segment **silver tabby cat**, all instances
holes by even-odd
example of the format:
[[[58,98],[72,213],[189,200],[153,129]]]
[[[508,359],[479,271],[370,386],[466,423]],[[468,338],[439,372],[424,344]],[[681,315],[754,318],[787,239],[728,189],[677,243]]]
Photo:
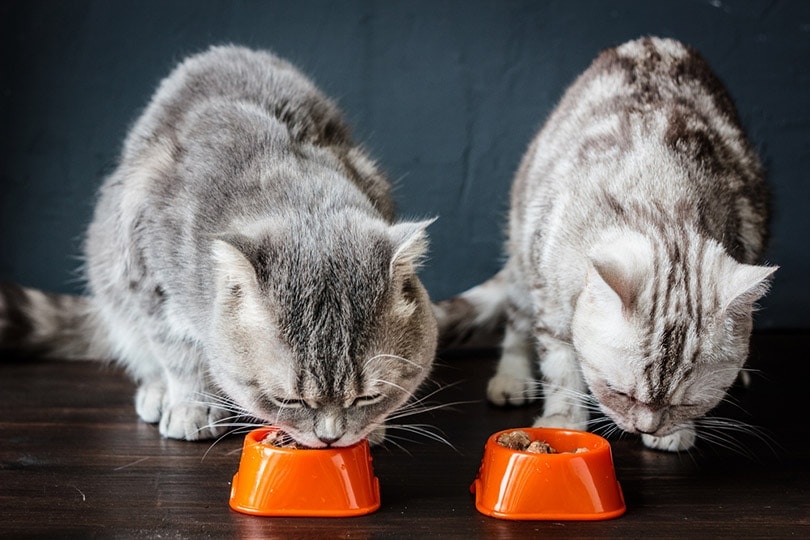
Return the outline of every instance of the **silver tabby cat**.
[[[531,399],[534,386],[533,356],[538,356],[545,407],[536,425],[586,429],[589,417],[587,391],[597,400],[599,408],[623,430],[640,434],[647,447],[674,451],[688,449],[696,442],[695,422],[717,405],[737,376],[747,356],[754,304],[766,291],[775,267],[755,266],[767,242],[768,196],[760,163],[745,138],[729,95],[697,52],[670,39],[644,38],[603,52],[571,86],[529,148],[515,177],[511,198],[507,264],[494,279],[442,304],[437,311],[444,337],[507,317],[499,369],[488,385],[488,399],[497,404],[520,404]]]
[[[336,106],[294,67],[269,53],[225,45],[186,59],[163,82],[126,139],[119,166],[103,185],[85,245],[90,298],[57,297],[7,285],[0,311],[7,342],[48,349],[52,356],[110,356],[124,365],[137,381],[136,411],[145,422],[158,423],[162,436],[190,440],[217,436],[226,430],[228,410],[234,408],[285,430],[300,443],[312,447],[349,445],[369,435],[379,438],[385,418],[406,401],[429,372],[436,346],[436,322],[416,269],[426,249],[426,222],[395,222],[389,182],[361,148],[354,144]]]

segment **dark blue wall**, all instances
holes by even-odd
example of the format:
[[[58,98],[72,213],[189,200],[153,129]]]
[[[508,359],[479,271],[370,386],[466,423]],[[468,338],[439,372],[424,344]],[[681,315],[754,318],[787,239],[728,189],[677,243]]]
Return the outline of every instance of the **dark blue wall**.
[[[95,189],[112,167],[125,132],[160,80],[179,58],[215,43],[234,42],[271,49],[297,64],[342,105],[358,136],[398,183],[396,195],[403,214],[410,217],[440,216],[431,229],[433,251],[422,277],[435,299],[447,297],[490,276],[502,262],[503,222],[512,175],[527,144],[566,87],[601,49],[648,33],[678,38],[700,49],[731,90],[750,135],[765,159],[776,195],[773,240],[767,259],[783,266],[757,320],[760,327],[810,327],[810,265],[808,261],[810,141],[810,1],[476,1],[202,1],[76,1],[6,0],[0,7],[0,278],[60,291],[80,291],[79,258],[81,238],[91,212]]]

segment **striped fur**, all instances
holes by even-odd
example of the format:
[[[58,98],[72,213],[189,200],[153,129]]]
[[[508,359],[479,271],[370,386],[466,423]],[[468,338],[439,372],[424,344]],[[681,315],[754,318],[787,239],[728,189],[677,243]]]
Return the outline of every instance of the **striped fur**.
[[[80,296],[48,293],[10,283],[0,283],[0,347],[19,351],[38,356],[65,359],[95,359],[108,357],[109,350],[103,336],[98,333],[98,327],[93,320],[91,307],[87,299]]]
[[[269,53],[225,45],[186,59],[164,80],[125,141],[120,164],[102,186],[85,247],[90,298],[68,301],[10,287],[5,314],[16,321],[17,345],[52,347],[69,335],[89,354],[100,351],[124,365],[137,381],[136,410],[144,421],[158,423],[161,435],[181,439],[216,437],[227,429],[231,415],[250,416],[278,426],[306,446],[348,445],[379,431],[386,418],[410,397],[429,372],[436,346],[436,325],[427,294],[415,272],[427,247],[426,222],[395,222],[390,183],[369,157],[353,141],[337,107],[294,67]],[[67,351],[59,344],[53,354]]]
[[[697,52],[671,39],[643,38],[603,52],[567,91],[526,153],[513,184],[509,225],[508,260],[502,273],[510,285],[504,288],[508,317],[500,365],[487,390],[494,403],[520,403],[533,398],[532,352],[538,354],[545,408],[537,424],[585,429],[589,417],[581,397],[590,390],[604,412],[623,430],[640,433],[646,445],[667,450],[687,450],[695,441],[694,421],[716,406],[746,360],[754,301],[766,292],[774,267],[755,266],[767,241],[768,195],[760,162],[745,137],[729,95]],[[458,302],[476,300],[466,292]],[[440,324],[453,316],[441,312]]]

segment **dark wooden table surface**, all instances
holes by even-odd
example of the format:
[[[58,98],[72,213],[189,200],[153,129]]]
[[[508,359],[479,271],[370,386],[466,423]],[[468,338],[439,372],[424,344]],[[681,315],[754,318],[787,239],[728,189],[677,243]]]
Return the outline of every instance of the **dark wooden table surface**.
[[[432,537],[686,537],[810,537],[810,452],[807,448],[807,403],[810,393],[810,332],[768,332],[753,337],[751,366],[758,369],[749,388],[734,388],[731,401],[717,413],[762,427],[762,437],[737,433],[735,448],[704,444],[688,454],[669,454],[645,450],[633,436],[612,440],[616,468],[629,510],[619,519],[597,522],[511,522],[479,515],[468,490],[478,468],[485,439],[490,433],[505,428],[529,425],[537,407],[504,410],[488,406],[483,399],[486,382],[494,367],[494,350],[442,352],[434,376],[435,402],[467,402],[410,418],[410,423],[429,424],[456,448],[418,436],[373,450],[375,471],[381,483],[382,506],[375,514],[352,518],[264,518],[239,514],[228,509],[229,484],[238,464],[242,436],[231,436],[215,445],[162,440],[154,426],[137,421],[132,404],[134,385],[118,370],[89,362],[29,361],[5,354],[0,362],[0,536],[193,538],[220,537],[394,537],[409,538]]]

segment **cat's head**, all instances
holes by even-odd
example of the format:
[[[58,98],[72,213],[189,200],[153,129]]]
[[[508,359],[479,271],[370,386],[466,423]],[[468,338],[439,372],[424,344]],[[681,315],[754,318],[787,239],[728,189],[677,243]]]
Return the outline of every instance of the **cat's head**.
[[[577,302],[572,327],[574,344],[581,361],[582,372],[592,393],[605,413],[625,431],[663,436],[675,431],[689,421],[704,415],[719,403],[737,376],[747,357],[754,304],[767,290],[775,268],[742,264],[729,257],[718,243],[700,239],[694,234],[682,245],[655,243],[642,234],[623,232],[591,252],[585,286]]]
[[[236,235],[213,241],[217,292],[212,336],[214,357],[210,359],[212,375],[228,397],[253,415],[284,430],[300,443],[312,447],[350,445],[367,436],[410,397],[430,370],[436,347],[437,330],[429,299],[416,273],[427,246],[425,229],[429,222],[409,222],[392,225],[350,212],[340,212],[315,219],[299,215],[267,224],[250,237]]]

